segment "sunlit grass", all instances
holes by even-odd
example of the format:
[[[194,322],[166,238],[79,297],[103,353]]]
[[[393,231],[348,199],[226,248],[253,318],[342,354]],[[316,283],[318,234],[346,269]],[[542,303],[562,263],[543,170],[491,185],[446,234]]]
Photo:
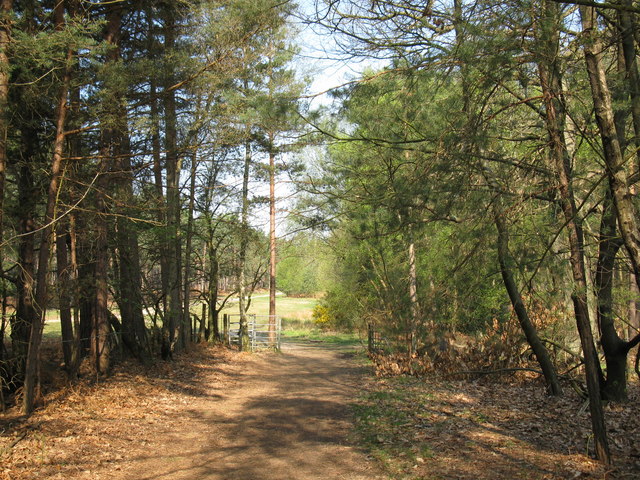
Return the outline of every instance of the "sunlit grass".
[[[317,298],[276,296],[276,314],[284,319],[290,320],[311,321],[313,309],[318,302]],[[258,315],[269,315],[269,297],[265,294],[253,295],[249,308],[248,313]],[[221,312],[223,314],[238,314],[238,306],[237,299],[233,299],[232,303],[227,305]]]
[[[362,343],[362,341],[358,335],[354,333],[330,332],[324,331],[310,325],[308,328],[303,328],[284,330],[283,335],[285,339],[293,341],[308,341],[338,345],[358,345]]]
[[[294,329],[302,336],[302,332],[310,333],[315,327],[312,318],[313,310],[319,299],[306,297],[287,297],[280,294],[276,300],[277,315],[281,317],[284,331]],[[43,334],[45,339],[54,339],[61,336],[61,329],[58,310],[53,309],[47,311],[46,320]],[[248,313],[258,315],[269,315],[269,298],[267,294],[256,294],[252,298]],[[222,311],[220,317],[220,322],[223,314],[238,314],[238,306],[237,299],[233,299]],[[201,316],[202,306],[201,302],[194,302],[191,306],[191,311],[196,315]],[[118,314],[116,309],[114,313]],[[7,331],[7,335],[11,332]]]

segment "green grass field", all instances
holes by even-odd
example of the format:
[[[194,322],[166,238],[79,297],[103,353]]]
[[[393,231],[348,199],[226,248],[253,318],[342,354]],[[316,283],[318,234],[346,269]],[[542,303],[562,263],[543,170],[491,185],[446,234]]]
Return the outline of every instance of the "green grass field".
[[[318,300],[315,298],[278,296],[276,302],[277,314],[282,318],[283,334],[286,338],[295,341],[308,341],[328,343],[340,345],[352,345],[360,343],[360,339],[357,334],[329,332],[324,331],[313,323],[312,312]],[[47,321],[44,328],[44,338],[51,340],[59,338],[61,334],[57,311],[53,310],[47,313]],[[268,315],[269,305],[268,295],[259,294],[253,296],[249,310],[249,314]],[[238,314],[238,308],[237,299],[227,304],[226,308],[222,310],[221,314]],[[191,309],[194,314],[201,315],[201,304],[194,304]]]
[[[361,338],[355,333],[328,332],[320,329],[310,324],[308,328],[294,329],[286,329],[283,331],[283,335],[287,340],[304,342],[306,341],[317,342],[335,345],[341,345],[345,346],[362,344]]]
[[[302,323],[312,322],[312,312],[318,300],[314,298],[287,297],[278,295],[276,299],[276,313],[285,321],[298,321]],[[251,302],[248,313],[259,315],[269,315],[269,297],[265,294],[258,294],[253,296]],[[238,314],[238,306],[237,299],[230,304],[227,304],[226,308],[222,310],[221,314]]]
[[[277,314],[282,318],[283,324],[283,329],[288,330],[292,329],[308,331],[313,329],[312,311],[318,300],[314,298],[287,297],[278,295],[276,303],[277,309]],[[55,339],[61,335],[58,310],[51,310],[47,312],[47,319],[44,329],[44,339]],[[268,315],[269,309],[269,300],[268,295],[262,294],[253,295],[248,313],[259,315]],[[222,314],[238,314],[238,305],[237,300],[228,303],[225,309],[222,310]],[[197,315],[201,315],[201,304],[199,303],[191,306],[191,311]]]

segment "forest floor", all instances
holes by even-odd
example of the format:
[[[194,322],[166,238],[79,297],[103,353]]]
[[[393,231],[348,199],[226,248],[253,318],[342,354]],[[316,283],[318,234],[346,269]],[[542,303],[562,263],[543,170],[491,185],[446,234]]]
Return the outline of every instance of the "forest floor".
[[[193,479],[382,479],[377,462],[369,458],[348,439],[352,426],[349,405],[357,395],[358,386],[366,372],[361,362],[354,362],[353,347],[325,347],[318,343],[284,345],[282,353],[245,354],[217,347],[198,347],[188,355],[177,355],[174,362],[160,362],[148,371],[131,363],[117,370],[106,382],[95,385],[80,384],[49,395],[46,404],[27,421],[9,415],[0,425],[0,479],[53,479]]]
[[[616,464],[616,470],[599,465],[589,457],[588,415],[580,410],[581,400],[568,395],[560,400],[546,397],[539,385],[471,382],[428,381],[411,378],[376,378],[354,347],[311,343],[285,345],[282,353],[245,354],[218,347],[198,347],[188,354],[146,369],[133,363],[120,364],[109,379],[98,383],[86,381],[50,391],[45,397],[45,404],[27,420],[11,411],[0,415],[0,479],[112,479],[116,480],[297,479],[613,479],[640,478],[640,433],[637,386],[633,386],[631,402],[606,409]]]

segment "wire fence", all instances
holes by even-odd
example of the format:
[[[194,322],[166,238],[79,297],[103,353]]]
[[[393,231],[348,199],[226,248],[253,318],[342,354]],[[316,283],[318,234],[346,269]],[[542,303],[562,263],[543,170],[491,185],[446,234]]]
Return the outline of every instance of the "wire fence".
[[[247,332],[251,351],[255,351],[261,349],[273,349],[280,350],[281,346],[281,318],[278,316],[247,314]],[[241,339],[240,331],[241,321],[241,314],[225,314],[223,318],[224,326],[225,338],[228,344],[233,345],[240,345]]]

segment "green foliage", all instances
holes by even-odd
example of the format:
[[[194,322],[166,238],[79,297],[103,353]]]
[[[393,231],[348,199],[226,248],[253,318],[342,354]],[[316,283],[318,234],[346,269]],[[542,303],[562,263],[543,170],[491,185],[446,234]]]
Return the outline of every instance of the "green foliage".
[[[278,244],[280,252],[280,259],[277,266],[277,281],[278,289],[289,295],[313,295],[323,291],[326,287],[325,273],[329,262],[328,254],[322,240],[309,235],[299,234],[291,239]]]

